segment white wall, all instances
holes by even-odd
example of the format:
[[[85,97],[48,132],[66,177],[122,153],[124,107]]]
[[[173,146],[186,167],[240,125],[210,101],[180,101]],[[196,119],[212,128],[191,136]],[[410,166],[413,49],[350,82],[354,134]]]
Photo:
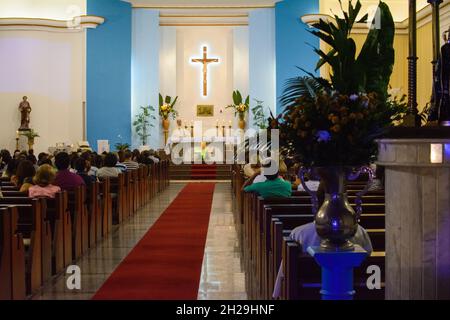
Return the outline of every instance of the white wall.
[[[18,107],[23,95],[28,96],[32,109],[30,126],[42,136],[36,140],[35,151],[44,151],[58,142],[78,143],[83,137],[82,104],[84,100],[84,75],[85,33],[54,33],[34,31],[1,31],[0,36],[0,106],[1,110],[0,147],[15,148],[16,131],[20,125],[20,115]],[[22,138],[22,147],[26,147],[25,138]]]
[[[275,9],[258,9],[251,12],[249,16],[249,56],[250,88],[251,106],[255,105],[254,98],[264,102],[265,110],[265,116],[268,118],[271,110],[276,115],[276,61],[275,38]],[[250,115],[250,124],[252,124],[252,118]]]
[[[180,96],[176,108],[180,113],[179,117],[185,123],[202,120],[205,131],[212,128],[215,134],[216,121],[218,120],[221,126],[224,121],[227,127],[230,121],[236,126],[233,110],[224,108],[232,102],[232,90],[239,89],[244,94],[248,94],[248,34],[247,27],[161,27],[160,66],[160,90],[163,95]],[[203,98],[202,91],[203,81],[202,64],[190,62],[194,58],[201,58],[203,54],[203,45],[208,46],[208,58],[219,58],[219,63],[213,63],[208,66],[208,96]],[[210,104],[215,106],[215,113],[213,118],[197,117],[197,104]],[[177,126],[173,120],[171,127],[172,131]]]
[[[249,32],[248,27],[236,27],[233,31],[234,49],[233,53],[234,71],[234,83],[233,88],[239,90],[246,97],[249,93]]]
[[[140,111],[140,106],[145,106],[152,105],[155,109],[154,115],[158,118],[159,71],[160,36],[159,29],[159,11],[150,9],[133,9],[132,54],[132,118],[130,121],[134,121],[135,117]],[[160,148],[161,125],[159,119],[157,119],[153,124],[147,144],[153,148]],[[133,147],[138,147],[141,143],[133,128]]]

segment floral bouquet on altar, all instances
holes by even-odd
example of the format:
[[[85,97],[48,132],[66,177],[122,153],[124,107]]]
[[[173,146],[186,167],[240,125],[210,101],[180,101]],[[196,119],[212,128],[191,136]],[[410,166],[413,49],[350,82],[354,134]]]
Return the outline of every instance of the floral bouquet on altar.
[[[245,101],[244,101],[242,96],[238,89],[237,90],[233,92],[233,103],[235,103],[226,107],[227,108],[233,108],[235,111],[235,116],[238,115],[240,120],[244,120],[245,116],[249,109],[250,103],[250,98],[248,95],[247,97]]]
[[[159,98],[159,113],[162,119],[167,120],[170,116],[174,121],[178,115],[178,113],[174,108],[175,105],[178,99],[178,97],[176,97],[172,102],[172,97],[168,96],[167,95],[164,99],[160,93]]]

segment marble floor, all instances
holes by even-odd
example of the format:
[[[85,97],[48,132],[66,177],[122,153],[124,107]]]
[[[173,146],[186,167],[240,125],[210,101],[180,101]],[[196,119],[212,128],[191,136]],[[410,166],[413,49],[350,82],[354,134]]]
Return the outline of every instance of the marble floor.
[[[171,183],[170,187],[150,202],[146,207],[142,209],[132,218],[114,229],[110,235],[87,253],[76,263],[81,272],[81,290],[69,290],[66,284],[70,274],[63,274],[55,277],[32,298],[36,300],[85,300],[90,299],[119,264],[128,254],[184,187],[186,183]],[[232,210],[230,183],[217,183],[215,190],[200,283],[198,299],[228,299],[239,300],[247,298],[245,291],[245,274],[242,272],[236,231],[234,225]]]
[[[200,283],[198,300],[247,300],[247,295],[245,289],[245,274],[242,269],[241,265],[240,250],[238,246],[238,239],[232,211],[232,202],[231,187],[230,183],[217,183],[215,189],[210,220]]]

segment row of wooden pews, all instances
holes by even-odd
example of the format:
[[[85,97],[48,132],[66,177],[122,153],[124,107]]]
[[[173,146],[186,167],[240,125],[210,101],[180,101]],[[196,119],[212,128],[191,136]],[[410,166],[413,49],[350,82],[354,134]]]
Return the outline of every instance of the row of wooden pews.
[[[61,274],[69,266],[81,258],[89,249],[93,248],[112,231],[112,226],[124,222],[155,197],[156,194],[166,189],[169,184],[168,160],[121,174],[117,178],[110,178],[71,190],[58,193],[54,199],[29,198],[27,194],[21,193],[14,186],[7,182],[1,182],[0,213],[0,300],[22,300],[34,294],[55,275]]]
[[[250,299],[271,299],[279,267],[282,262],[285,275],[282,288],[281,299],[320,299],[321,272],[319,267],[310,255],[305,255],[299,244],[290,240],[289,235],[295,227],[309,223],[314,220],[310,196],[305,192],[293,191],[291,198],[269,199],[263,199],[253,194],[240,192],[245,179],[241,167],[235,164],[232,173],[232,186],[234,201],[234,216],[238,231],[243,264],[246,274],[246,288]],[[365,271],[369,265],[378,265],[382,272],[382,282],[384,283],[385,219],[384,191],[372,191],[363,197],[363,212],[360,223],[369,233],[374,249],[373,253],[365,262],[363,266],[355,271],[354,283],[357,291],[355,299],[384,299],[384,286],[379,290],[368,290],[365,283],[368,276]],[[356,194],[364,188],[366,182],[362,181],[348,183],[348,191],[349,199],[353,207]]]

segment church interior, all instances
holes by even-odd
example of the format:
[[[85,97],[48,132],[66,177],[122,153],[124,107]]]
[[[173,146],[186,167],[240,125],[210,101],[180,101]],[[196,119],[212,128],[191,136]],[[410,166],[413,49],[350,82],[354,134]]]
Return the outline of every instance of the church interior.
[[[0,0],[0,300],[254,300],[275,302],[285,300],[450,300],[450,0]]]

